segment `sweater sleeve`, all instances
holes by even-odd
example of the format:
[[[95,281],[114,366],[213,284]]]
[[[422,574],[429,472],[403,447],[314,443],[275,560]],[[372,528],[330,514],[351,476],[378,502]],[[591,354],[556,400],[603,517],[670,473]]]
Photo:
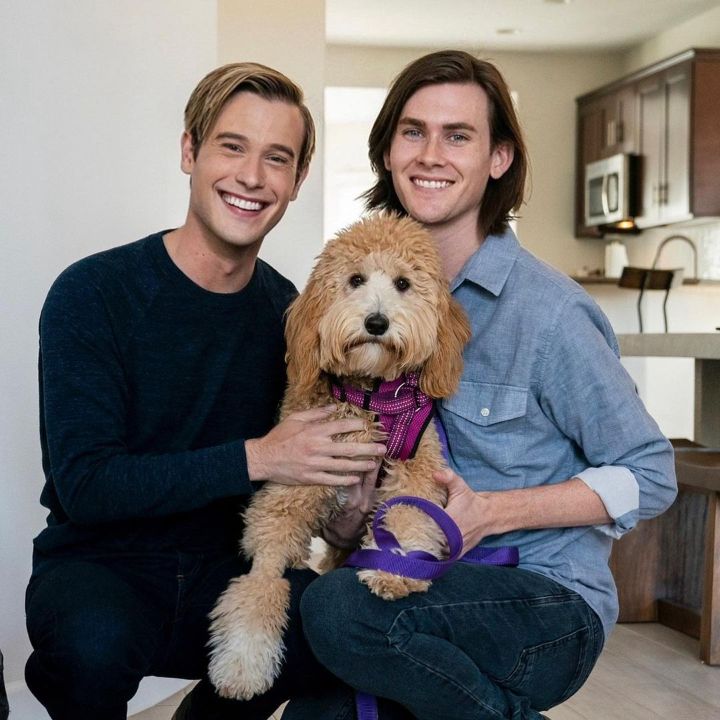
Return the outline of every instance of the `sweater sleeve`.
[[[40,318],[40,347],[41,435],[44,470],[62,511],[73,523],[86,524],[161,516],[198,509],[218,499],[251,493],[243,438],[211,447],[172,452],[132,451],[128,448],[128,420],[133,393],[123,360],[112,309],[92,274],[70,269],[55,282],[47,298]]]

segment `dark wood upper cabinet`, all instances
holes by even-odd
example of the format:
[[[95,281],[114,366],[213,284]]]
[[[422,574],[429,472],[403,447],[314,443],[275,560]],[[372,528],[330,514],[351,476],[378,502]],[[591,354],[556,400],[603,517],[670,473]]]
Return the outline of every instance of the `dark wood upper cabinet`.
[[[576,231],[577,237],[600,237],[600,230],[584,226],[584,172],[586,163],[619,153],[632,153],[640,156],[641,207],[635,222],[639,228],[646,228],[703,217],[720,217],[720,50],[689,50],[580,97],[577,101]]]

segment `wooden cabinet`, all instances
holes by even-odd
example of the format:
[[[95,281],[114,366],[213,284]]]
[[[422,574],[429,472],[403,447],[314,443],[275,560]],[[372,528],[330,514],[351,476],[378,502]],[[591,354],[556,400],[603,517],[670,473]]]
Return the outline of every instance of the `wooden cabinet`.
[[[638,103],[638,152],[642,159],[641,167],[642,199],[640,215],[636,219],[637,226],[643,228],[692,219],[690,191],[691,180],[690,167],[690,95],[692,66],[690,62],[685,62],[666,71],[655,74],[646,81],[638,83],[637,91]]]
[[[635,152],[636,142],[636,114],[637,97],[633,87],[619,89],[602,97],[600,101],[601,127],[602,137],[600,159],[620,153],[626,153]]]
[[[584,226],[584,175],[585,167],[588,163],[620,153],[636,153],[637,96],[634,87],[626,87],[606,93],[599,93],[587,102],[578,102],[578,131],[576,185],[576,235],[583,237],[602,237],[599,228]]]
[[[640,229],[703,217],[720,217],[720,50],[690,50],[580,97],[577,102],[576,235],[580,237],[600,237],[600,230],[584,226],[584,171],[587,163],[619,153],[632,153],[640,156],[640,210],[635,222]]]

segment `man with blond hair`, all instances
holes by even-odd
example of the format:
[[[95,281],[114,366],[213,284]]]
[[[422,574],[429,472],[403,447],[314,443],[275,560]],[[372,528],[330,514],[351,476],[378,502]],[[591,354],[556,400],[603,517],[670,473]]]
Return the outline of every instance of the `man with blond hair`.
[[[40,500],[49,510],[47,527],[35,538],[33,572],[27,594],[27,625],[33,650],[26,667],[27,684],[55,720],[120,720],[144,675],[202,679],[180,708],[177,717],[209,720],[228,717],[265,719],[288,697],[325,681],[323,673],[306,647],[297,618],[299,598],[314,575],[309,571],[290,571],[292,594],[285,667],[273,689],[247,703],[219,699],[206,679],[208,614],[230,579],[249,570],[236,548],[242,529],[241,512],[256,482],[268,480],[288,484],[358,484],[385,449],[375,444],[332,444],[334,434],[360,429],[357,420],[330,421],[323,409],[292,415],[273,427],[285,383],[283,316],[296,288],[257,256],[266,234],[279,222],[306,177],[315,142],[314,125],[300,89],[281,73],[256,63],[236,63],[216,69],[201,81],[187,103],[181,146],[181,168],[190,178],[189,208],[184,225],[80,260],[62,273],[49,292],[40,320],[41,446],[46,483]]]

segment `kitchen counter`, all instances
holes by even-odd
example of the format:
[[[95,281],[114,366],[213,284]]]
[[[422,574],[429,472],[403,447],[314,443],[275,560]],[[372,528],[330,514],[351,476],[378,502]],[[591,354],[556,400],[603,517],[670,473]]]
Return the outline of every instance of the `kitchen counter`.
[[[622,356],[665,357],[687,357],[699,359],[720,359],[720,332],[715,333],[660,333],[622,334],[618,335]]]
[[[695,359],[694,426],[694,440],[702,445],[720,449],[720,332],[713,333],[619,334],[618,338],[622,356],[657,357],[686,357]]]
[[[720,665],[720,332],[712,333],[622,334],[618,336],[622,355],[645,357],[682,357],[695,358],[694,421],[695,443],[675,440],[675,465],[679,487],[678,499],[664,515],[639,525],[638,530],[615,545],[610,564],[619,582],[621,614],[625,621],[654,620],[700,639],[700,658],[709,665]],[[643,572],[638,572],[638,556],[645,558]]]
[[[606,285],[619,287],[619,278],[611,278],[600,275],[587,275],[585,276],[571,275],[571,279],[582,285]],[[720,280],[710,279],[701,279],[683,277],[681,285],[720,285]]]

